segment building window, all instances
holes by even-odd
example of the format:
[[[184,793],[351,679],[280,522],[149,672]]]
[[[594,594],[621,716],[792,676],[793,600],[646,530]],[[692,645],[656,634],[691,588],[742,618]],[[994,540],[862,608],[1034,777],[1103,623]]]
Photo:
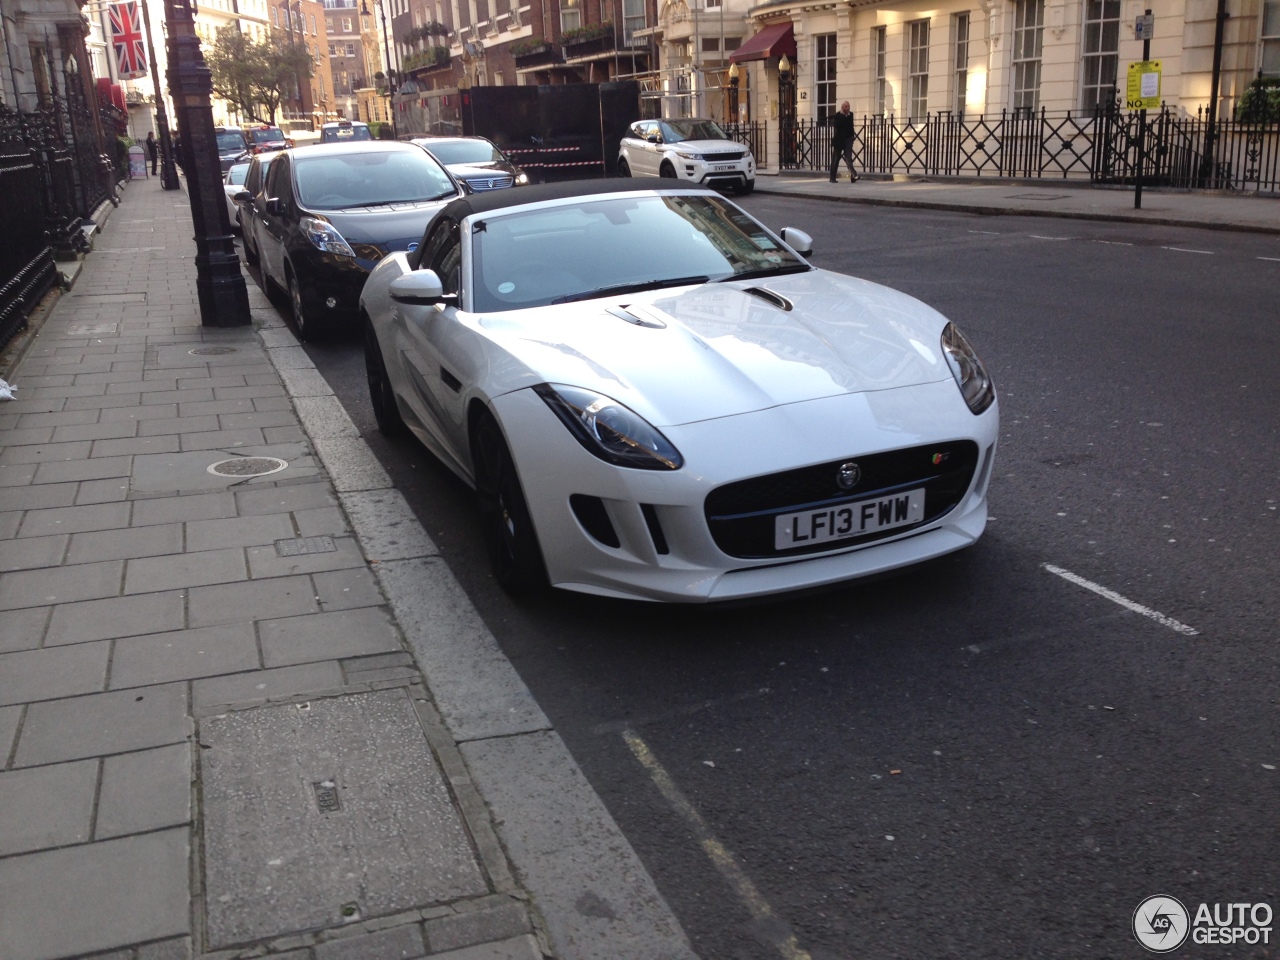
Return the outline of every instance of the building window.
[[[872,29],[873,113],[882,117],[887,111],[887,79],[886,70],[887,26],[879,26]]]
[[[1016,0],[1013,39],[1013,108],[1017,113],[1026,114],[1035,110],[1038,106],[1043,38],[1044,0]]]
[[[632,46],[631,42],[637,31],[642,30],[647,26],[647,20],[644,0],[623,0],[624,31],[623,36],[625,45]]]
[[[927,116],[929,54],[929,20],[918,20],[907,23],[908,53],[908,93],[909,121],[923,121]]]
[[[334,20],[330,17],[326,17],[325,20],[326,25],[326,29],[328,33],[334,33]]]
[[[1120,0],[1085,0],[1084,23],[1083,76],[1081,109],[1088,110],[1114,103],[1117,93],[1118,49],[1120,26]]]
[[[581,26],[581,16],[580,9],[576,7],[562,7],[560,14],[561,34],[577,29]]]
[[[279,27],[278,9],[272,6],[271,11],[272,22],[273,26]]]
[[[342,33],[349,34],[353,32],[352,27],[352,18],[346,17],[342,17]]]
[[[356,54],[355,49],[355,42],[348,42],[346,45],[346,56],[349,57],[354,58]]]
[[[1266,77],[1280,77],[1280,0],[1264,0],[1262,23],[1262,47],[1260,61],[1260,72]]]
[[[836,48],[836,34],[815,34],[814,41],[815,87],[816,115],[819,122],[825,121],[835,110],[837,69]]]
[[[954,94],[953,113],[962,119],[966,110],[969,44],[970,13],[956,13],[953,18],[954,34],[954,58],[953,62],[954,78]]]
[[[329,56],[334,57],[338,56],[336,43],[330,42],[329,45]]]

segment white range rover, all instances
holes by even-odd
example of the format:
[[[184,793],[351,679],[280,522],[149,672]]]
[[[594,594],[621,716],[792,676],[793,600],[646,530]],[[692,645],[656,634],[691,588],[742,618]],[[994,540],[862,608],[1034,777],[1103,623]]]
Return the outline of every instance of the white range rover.
[[[679,179],[710,187],[732,187],[738,194],[749,194],[755,187],[755,161],[750,149],[742,143],[732,140],[716,122],[706,119],[684,118],[676,119],[642,120],[633,123],[621,142],[618,163],[619,175],[637,177],[649,176]]]

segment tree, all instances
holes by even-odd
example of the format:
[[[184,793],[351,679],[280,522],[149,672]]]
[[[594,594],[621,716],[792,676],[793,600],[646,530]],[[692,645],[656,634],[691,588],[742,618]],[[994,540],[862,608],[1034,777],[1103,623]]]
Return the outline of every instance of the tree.
[[[212,74],[214,93],[232,105],[244,116],[255,121],[275,125],[277,112],[287,90],[312,78],[313,61],[304,44],[277,44],[270,40],[259,42],[233,28],[219,31],[213,50],[205,59]]]

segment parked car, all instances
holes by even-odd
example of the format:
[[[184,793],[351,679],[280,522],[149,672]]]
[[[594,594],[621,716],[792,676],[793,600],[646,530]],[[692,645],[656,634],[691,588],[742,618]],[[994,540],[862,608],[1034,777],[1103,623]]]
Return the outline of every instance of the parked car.
[[[416,138],[412,142],[421,146],[429,152],[472,192],[479,192],[525,185],[529,182],[527,175],[513,163],[487,138],[475,136],[435,137]]]
[[[245,132],[249,142],[251,154],[258,154],[285,149],[290,146],[282,130],[278,127],[265,125],[248,128]]]
[[[711,119],[642,120],[633,123],[620,143],[618,166],[620,176],[648,176],[672,178],[713,187],[730,187],[740,194],[751,194],[755,184],[755,160],[748,146],[731,139],[719,125]]]
[[[221,169],[224,174],[234,164],[243,160],[245,156],[249,154],[249,144],[243,129],[239,127],[214,127]]]
[[[325,328],[355,327],[360,291],[368,274],[378,260],[394,251],[404,251],[421,238],[425,225],[444,203],[463,194],[458,184],[436,160],[416,146],[391,140],[313,145],[284,151],[272,160],[267,174],[254,234],[264,287],[287,291],[298,336],[305,340]]]
[[[609,180],[565,183],[469,195],[435,213],[417,250],[392,252],[375,266],[360,297],[370,395],[378,426],[386,434],[407,429],[476,491],[495,580],[514,593],[550,585],[600,596],[691,602],[749,598],[826,585],[900,568],[973,545],[986,527],[988,487],[998,435],[998,408],[992,379],[960,331],[932,308],[897,291],[809,265],[810,237],[791,227],[774,233],[720,193],[688,185]]]
[[[251,163],[247,161],[242,161],[232,165],[226,172],[223,179],[224,191],[229,220],[233,229],[240,228],[240,209],[234,198],[245,190],[244,186]]]
[[[257,226],[261,221],[260,213],[264,209],[265,199],[262,194],[267,172],[272,161],[279,153],[264,153],[251,158],[241,193],[236,194],[234,198],[239,214],[245,259],[251,266],[259,263],[257,235]]]
[[[324,123],[321,128],[319,142],[323,143],[365,140],[373,139],[368,125],[364,122],[343,120],[338,122]]]

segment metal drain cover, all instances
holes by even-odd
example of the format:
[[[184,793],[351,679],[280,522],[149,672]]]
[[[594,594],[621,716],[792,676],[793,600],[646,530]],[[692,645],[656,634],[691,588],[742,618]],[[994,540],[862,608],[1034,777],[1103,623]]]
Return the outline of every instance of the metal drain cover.
[[[215,475],[227,477],[249,477],[266,475],[281,471],[288,467],[288,462],[272,457],[238,457],[214,463],[206,468],[208,472]]]
[[[204,356],[223,355],[238,352],[238,348],[222,346],[210,346],[208,347],[202,347],[190,350],[188,354]]]

